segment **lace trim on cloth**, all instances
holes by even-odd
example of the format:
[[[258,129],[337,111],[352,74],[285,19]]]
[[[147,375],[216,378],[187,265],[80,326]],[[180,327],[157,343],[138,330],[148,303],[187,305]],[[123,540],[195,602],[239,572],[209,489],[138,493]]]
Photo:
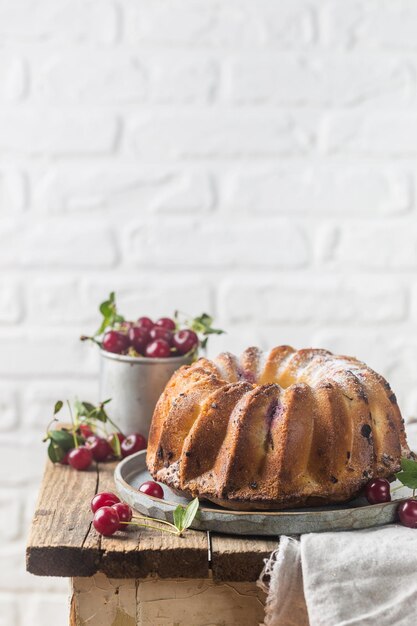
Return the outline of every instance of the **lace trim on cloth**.
[[[303,588],[303,583],[301,567],[301,553],[299,540],[293,537],[282,536],[278,547],[265,562],[264,568],[256,584],[267,594],[264,626],[309,626],[309,622]]]

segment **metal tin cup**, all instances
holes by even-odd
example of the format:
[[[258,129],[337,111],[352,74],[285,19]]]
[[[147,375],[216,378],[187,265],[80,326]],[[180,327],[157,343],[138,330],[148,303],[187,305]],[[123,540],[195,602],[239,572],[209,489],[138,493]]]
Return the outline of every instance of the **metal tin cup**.
[[[100,350],[100,402],[110,398],[111,402],[105,407],[109,415],[126,435],[137,431],[147,437],[154,409],[161,394],[172,375],[182,365],[191,363],[193,359],[189,357],[149,358],[142,357],[138,358],[116,354]]]

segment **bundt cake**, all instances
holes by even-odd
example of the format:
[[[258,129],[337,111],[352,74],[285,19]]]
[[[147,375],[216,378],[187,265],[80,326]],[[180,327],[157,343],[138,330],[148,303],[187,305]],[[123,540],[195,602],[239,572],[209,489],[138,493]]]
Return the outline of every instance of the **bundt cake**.
[[[246,349],[240,359],[226,351],[213,360],[201,358],[190,366],[184,366],[175,372],[160,398],[154,411],[148,444],[147,465],[152,476],[181,494],[211,501],[227,508],[240,510],[281,509],[345,501],[355,496],[372,477],[391,477],[400,467],[400,457],[409,455],[403,420],[395,396],[385,379],[356,358],[334,355],[329,351],[318,349],[295,350],[288,346],[278,346],[266,354],[254,347]]]

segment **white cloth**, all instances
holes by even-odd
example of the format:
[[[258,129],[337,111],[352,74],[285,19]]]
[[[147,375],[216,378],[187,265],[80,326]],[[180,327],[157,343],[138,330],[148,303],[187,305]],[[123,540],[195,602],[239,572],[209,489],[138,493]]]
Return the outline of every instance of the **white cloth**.
[[[368,530],[306,534],[299,538],[281,537],[278,549],[268,559],[258,584],[268,592],[264,626],[415,626],[417,622],[417,531],[396,524]]]

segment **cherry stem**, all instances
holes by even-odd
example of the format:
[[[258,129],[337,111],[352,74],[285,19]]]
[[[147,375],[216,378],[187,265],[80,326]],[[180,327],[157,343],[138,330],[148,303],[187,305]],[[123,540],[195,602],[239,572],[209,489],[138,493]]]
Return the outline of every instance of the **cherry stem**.
[[[121,430],[113,421],[108,415],[106,412],[108,422],[112,425],[114,429],[125,437],[124,433]]]
[[[181,532],[178,530],[173,531],[166,528],[161,528],[153,525],[147,524],[143,524],[136,522],[125,522],[121,521],[120,524],[129,525],[133,525],[141,527],[149,528],[158,530],[163,532],[167,532],[171,534],[173,534],[177,536],[181,535]]]
[[[133,519],[142,519],[154,521],[159,523],[167,525],[177,530],[178,530],[176,526],[173,524],[165,520],[161,520],[157,518],[148,517],[142,516],[133,516]]]
[[[91,341],[97,345],[101,348],[102,348],[102,346],[101,342],[96,339],[95,337],[82,335],[80,338],[81,341]]]
[[[44,441],[46,441],[49,437],[49,431],[50,427],[53,422],[57,422],[58,421],[56,417],[53,417],[48,424],[46,430],[46,435]]]
[[[74,443],[75,448],[77,449],[79,446],[78,447],[78,442],[76,434],[76,429],[74,421],[73,413],[71,407],[70,403],[68,400],[66,401],[68,406],[71,420],[72,426],[72,432]]]

